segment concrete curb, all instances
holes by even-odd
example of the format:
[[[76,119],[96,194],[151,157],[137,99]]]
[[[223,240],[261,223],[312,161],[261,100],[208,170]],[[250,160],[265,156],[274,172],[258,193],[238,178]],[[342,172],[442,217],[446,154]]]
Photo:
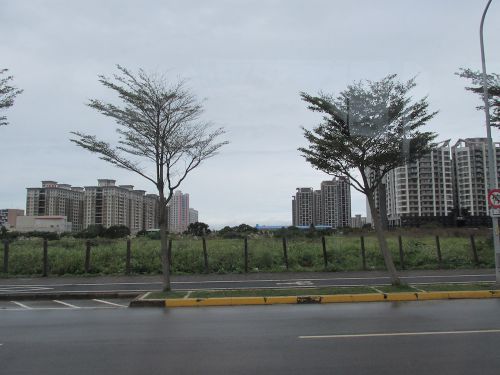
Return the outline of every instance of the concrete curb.
[[[378,294],[374,293],[368,294],[355,294],[321,295],[289,296],[263,297],[234,297],[212,298],[196,298],[168,299],[162,300],[165,307],[193,307],[218,306],[268,305],[281,304],[315,304],[361,302],[383,302],[406,301],[442,300],[455,299],[475,299],[500,298],[500,290],[487,290],[483,291],[414,292],[388,293]],[[148,300],[142,300],[143,303]]]

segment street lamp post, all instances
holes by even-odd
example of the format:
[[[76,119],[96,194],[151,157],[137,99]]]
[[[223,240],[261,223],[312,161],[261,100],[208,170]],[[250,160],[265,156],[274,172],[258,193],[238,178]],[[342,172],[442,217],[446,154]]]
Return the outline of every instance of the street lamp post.
[[[498,188],[498,180],[496,166],[496,153],[493,146],[493,142],[491,133],[490,114],[487,81],[483,34],[483,29],[485,17],[492,0],[489,0],[485,8],[481,19],[480,28],[480,42],[481,50],[482,72],[483,97],[486,122],[488,149],[489,190]],[[500,238],[498,218],[490,208],[490,215],[492,219],[493,227],[493,238],[495,257],[495,266],[496,282],[497,286],[500,286]]]

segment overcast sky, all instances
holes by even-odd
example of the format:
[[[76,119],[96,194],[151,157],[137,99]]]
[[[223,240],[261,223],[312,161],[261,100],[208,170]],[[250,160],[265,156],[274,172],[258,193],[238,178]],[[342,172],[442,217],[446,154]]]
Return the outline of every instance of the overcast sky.
[[[136,188],[154,192],[154,186],[140,177],[112,166],[70,142],[70,131],[83,131],[110,140],[115,139],[114,123],[85,105],[90,98],[115,99],[97,81],[98,74],[113,75],[117,63],[133,70],[164,73],[174,81],[181,77],[189,79],[189,87],[201,98],[206,98],[204,118],[227,130],[226,139],[231,142],[215,157],[193,172],[182,186],[182,191],[190,194],[191,206],[199,210],[199,219],[215,228],[228,224],[291,224],[291,197],[298,186],[319,188],[320,182],[331,177],[310,168],[296,149],[305,145],[301,127],[312,128],[320,119],[308,111],[299,97],[299,91],[337,93],[354,80],[378,79],[395,72],[405,80],[417,75],[416,97],[428,95],[432,109],[441,111],[427,128],[439,133],[439,140],[484,136],[484,115],[474,109],[480,100],[463,89],[466,82],[453,74],[461,67],[480,68],[479,23],[486,0],[354,1],[320,0],[202,1],[34,1],[0,0],[0,68],[8,68],[15,77],[15,84],[25,90],[6,114],[11,125],[0,128],[1,161],[0,186],[0,208],[25,208],[26,188],[40,186],[40,181],[48,179],[77,186],[94,185],[98,178],[113,178],[120,184],[133,184]],[[488,71],[500,72],[500,2],[493,1],[487,17],[485,35]],[[352,191],[352,214],[365,214],[365,198]]]

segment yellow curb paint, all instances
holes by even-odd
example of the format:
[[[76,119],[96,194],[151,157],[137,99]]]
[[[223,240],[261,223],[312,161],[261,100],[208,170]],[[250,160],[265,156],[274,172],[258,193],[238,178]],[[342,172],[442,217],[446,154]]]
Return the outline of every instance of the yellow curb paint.
[[[268,303],[271,304],[296,304],[297,302],[297,297],[295,296],[275,296],[271,297],[267,297]]]
[[[266,297],[230,297],[231,299],[231,305],[237,306],[240,305],[258,305],[269,304]]]
[[[452,292],[448,292],[449,298],[452,299],[467,299],[486,298],[491,298],[492,294],[488,291],[450,291]]]
[[[471,299],[500,298],[500,290],[492,290],[488,291],[457,291],[417,292],[413,293],[409,292],[378,294],[374,293],[368,294],[349,294],[312,296],[299,296],[312,299],[312,300],[320,298],[320,303],[372,302],[389,301],[387,302],[404,301],[433,300],[456,299]],[[269,297],[228,297],[165,299],[165,307],[191,307],[214,306],[231,306],[254,305],[293,304],[297,304],[298,296],[273,296]]]
[[[402,292],[398,293],[386,293],[386,300],[389,301],[414,301],[418,300],[418,293],[405,292]]]
[[[421,300],[433,300],[448,299],[448,292],[420,292],[422,293],[418,293],[418,299]]]

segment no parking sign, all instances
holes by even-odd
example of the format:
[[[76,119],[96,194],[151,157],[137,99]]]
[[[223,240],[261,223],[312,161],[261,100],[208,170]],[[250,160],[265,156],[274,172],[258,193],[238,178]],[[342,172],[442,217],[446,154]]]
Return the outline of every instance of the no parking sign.
[[[488,193],[488,202],[490,209],[490,215],[493,217],[500,217],[500,189],[490,189]]]

